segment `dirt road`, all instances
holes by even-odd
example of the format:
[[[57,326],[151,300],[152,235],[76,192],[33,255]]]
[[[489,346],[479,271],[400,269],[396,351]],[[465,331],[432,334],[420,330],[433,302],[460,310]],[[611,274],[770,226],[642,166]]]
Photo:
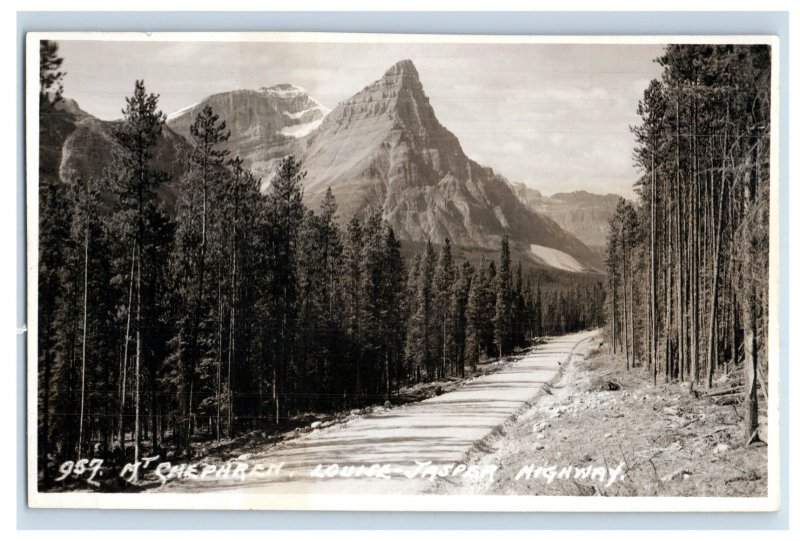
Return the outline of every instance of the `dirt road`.
[[[190,476],[177,465],[176,476],[185,478],[170,481],[158,491],[197,492],[226,491],[295,494],[322,493],[354,494],[358,493],[413,494],[421,493],[431,486],[431,470],[454,464],[452,473],[472,475],[489,474],[477,471],[468,472],[456,470],[468,450],[535,397],[544,384],[553,378],[572,353],[579,353],[586,342],[597,331],[589,331],[550,339],[522,358],[493,374],[476,378],[455,391],[419,402],[389,409],[315,431],[262,451],[239,457],[223,469],[218,465],[205,471],[205,478],[200,478],[206,466],[199,463]],[[162,467],[162,475],[170,475],[169,468]]]

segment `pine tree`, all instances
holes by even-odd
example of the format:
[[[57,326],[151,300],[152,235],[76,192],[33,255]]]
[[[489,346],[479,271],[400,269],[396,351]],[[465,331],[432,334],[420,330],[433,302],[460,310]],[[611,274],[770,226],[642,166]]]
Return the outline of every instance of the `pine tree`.
[[[419,278],[421,270],[422,260],[422,255],[418,251],[413,257],[405,282],[405,299],[403,311],[406,322],[404,353],[404,373],[415,382],[420,382],[422,366],[419,361],[421,357],[419,350],[422,339],[422,330],[417,317]]]
[[[82,457],[85,442],[84,435],[85,420],[87,409],[87,365],[89,310],[89,270],[91,265],[90,260],[90,250],[98,240],[98,190],[90,181],[75,182],[73,186],[73,206],[74,210],[73,237],[77,245],[82,246],[82,283],[80,289],[82,289],[81,357],[80,380],[80,405],[77,452],[78,460]]]
[[[524,345],[525,341],[525,333],[527,309],[523,292],[522,263],[517,261],[513,278],[512,287],[512,307],[511,311],[512,315],[511,330],[511,343],[512,347],[520,347]]]
[[[132,246],[136,259],[134,328],[135,338],[134,397],[134,462],[139,460],[141,443],[141,395],[142,371],[145,364],[149,364],[153,337],[149,332],[152,328],[157,311],[155,293],[156,261],[152,261],[155,237],[154,232],[163,216],[158,206],[156,188],[167,180],[167,175],[156,169],[153,163],[154,149],[166,117],[158,110],[158,95],[147,93],[143,81],[136,81],[133,97],[126,98],[126,107],[123,111],[125,121],[115,132],[116,139],[122,149],[121,172],[117,177],[118,193],[117,222],[122,229],[120,237],[124,239],[127,246]]]
[[[397,382],[401,376],[401,365],[403,353],[403,342],[406,334],[405,329],[405,309],[404,305],[405,291],[405,266],[401,252],[401,243],[396,237],[392,228],[385,226],[385,255],[384,259],[385,273],[385,285],[384,294],[386,305],[386,332],[387,347],[385,365],[385,390],[386,400],[390,400],[393,391],[392,382]]]
[[[41,40],[39,44],[40,46],[40,77],[39,100],[40,113],[51,111],[55,105],[62,100],[63,88],[63,79],[66,73],[60,70],[63,60],[58,54],[58,45],[55,41]]]
[[[480,267],[471,281],[466,310],[466,328],[465,351],[465,361],[474,373],[480,357],[481,347],[480,333],[483,291],[482,292],[483,273]]]
[[[455,284],[451,302],[451,312],[453,315],[453,339],[455,346],[455,364],[457,375],[463,377],[465,374],[465,368],[468,354],[467,349],[468,331],[468,308],[473,279],[474,269],[467,259],[464,259],[459,267],[458,276],[457,280]]]
[[[181,373],[178,391],[181,401],[181,416],[185,421],[180,429],[184,444],[188,447],[189,437],[194,431],[198,396],[202,395],[201,384],[197,379],[202,357],[204,372],[212,371],[221,372],[222,357],[220,344],[213,345],[214,319],[212,307],[220,308],[220,298],[215,302],[210,298],[214,288],[221,294],[221,242],[216,225],[223,198],[222,181],[224,172],[222,166],[229,151],[217,148],[231,136],[225,125],[207,104],[193,121],[189,129],[193,146],[190,156],[190,171],[182,181],[182,203],[179,207],[178,224],[179,253],[184,271],[182,298],[183,314],[181,328]],[[207,285],[210,253],[216,255],[217,287]],[[204,407],[214,407],[208,401]],[[217,320],[221,321],[221,314],[217,314]]]
[[[368,390],[370,395],[384,395],[382,387],[386,380],[385,374],[387,367],[386,347],[388,335],[385,317],[388,309],[386,296],[385,240],[381,215],[376,211],[372,211],[366,218],[363,231],[362,289],[363,295],[361,328],[362,332],[362,357],[364,361],[361,367],[363,381],[369,386]]]
[[[39,212],[38,327],[38,351],[39,393],[38,460],[43,482],[48,484],[52,475],[47,458],[52,451],[51,444],[51,401],[54,366],[58,336],[56,312],[63,295],[62,273],[61,268],[65,257],[64,250],[69,234],[70,212],[63,184],[54,179],[55,171],[45,171],[44,160],[40,160]],[[40,120],[44,115],[52,114],[55,103],[60,99],[64,74],[60,69],[63,60],[59,57],[57,43],[43,40],[40,44],[40,79],[39,100]],[[40,125],[40,155],[43,149],[45,126]]]
[[[425,378],[429,381],[435,378],[435,352],[433,348],[433,333],[437,331],[433,330],[434,300],[433,282],[436,256],[432,244],[428,240],[420,265],[417,287],[417,309],[413,319],[413,324],[416,329],[416,343],[414,347],[415,364],[425,370]]]
[[[433,277],[433,316],[432,341],[435,361],[434,378],[440,379],[451,374],[456,355],[454,335],[456,322],[452,308],[455,282],[455,271],[449,238],[445,242],[440,252]]]
[[[329,359],[325,368],[327,375],[323,387],[327,389],[333,384],[338,367],[338,358],[341,354],[343,326],[340,315],[341,297],[337,281],[342,272],[342,235],[337,222],[337,203],[329,187],[320,207],[320,253],[323,274],[321,286],[321,297],[323,316],[322,324],[324,332],[322,345],[324,358]]]
[[[323,318],[325,314],[324,310],[323,289],[325,282],[322,240],[323,232],[322,220],[314,212],[309,210],[305,214],[299,234],[298,249],[298,321],[297,364],[290,380],[292,385],[301,390],[319,387],[319,377]],[[312,402],[314,398],[304,393],[297,398],[303,402],[297,406],[305,410],[311,410],[318,406]]]
[[[341,286],[344,299],[345,315],[345,336],[347,340],[346,352],[345,356],[348,361],[343,372],[351,375],[350,382],[343,384],[345,395],[355,396],[355,400],[360,400],[362,382],[361,378],[362,332],[363,291],[361,287],[362,281],[363,232],[361,224],[357,217],[353,216],[348,224],[343,251],[343,262],[344,270]]]
[[[481,326],[482,348],[488,357],[492,357],[496,355],[498,351],[495,340],[496,332],[496,311],[497,297],[496,290],[497,268],[493,259],[484,260],[484,264],[482,267],[485,281],[483,285],[483,313]]]
[[[304,212],[302,201],[302,183],[306,175],[299,162],[292,156],[288,156],[279,163],[266,200],[266,210],[271,266],[269,270],[271,277],[271,302],[273,329],[263,329],[268,333],[274,335],[271,371],[271,381],[274,418],[277,425],[285,422],[289,396],[286,390],[286,377],[294,363],[294,349],[296,334],[298,282],[297,277],[297,242]]]
[[[512,317],[512,297],[510,251],[508,237],[504,236],[501,243],[500,266],[495,281],[496,302],[494,323],[495,325],[495,343],[501,358],[504,356],[504,350],[507,354],[510,345]]]
[[[224,184],[221,195],[220,215],[217,221],[219,244],[218,258],[227,278],[223,278],[223,285],[227,286],[228,319],[227,324],[227,350],[223,356],[225,388],[220,390],[219,414],[226,413],[226,432],[228,437],[233,436],[236,410],[235,395],[236,385],[233,380],[239,375],[238,384],[243,392],[252,393],[253,389],[247,386],[256,378],[252,377],[256,371],[243,364],[242,360],[251,355],[256,355],[253,351],[258,312],[256,308],[258,292],[264,281],[261,262],[257,231],[263,228],[262,217],[265,200],[260,191],[260,182],[247,170],[242,167],[242,160],[237,157],[228,161],[229,172],[222,177]],[[241,402],[240,407],[247,409],[249,404]]]

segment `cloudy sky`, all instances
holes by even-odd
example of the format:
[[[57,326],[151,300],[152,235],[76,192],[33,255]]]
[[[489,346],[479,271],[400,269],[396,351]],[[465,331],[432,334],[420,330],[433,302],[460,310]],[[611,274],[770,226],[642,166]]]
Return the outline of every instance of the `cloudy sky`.
[[[629,197],[637,174],[630,162],[634,143],[628,127],[637,122],[636,105],[649,81],[661,72],[653,60],[663,48],[656,45],[416,44],[386,43],[257,43],[62,41],[60,45],[65,66],[65,96],[75,99],[84,110],[102,119],[120,118],[125,96],[130,95],[136,78],[144,79],[148,90],[158,93],[165,114],[199,101],[210,94],[241,88],[254,89],[281,83],[297,84],[331,109],[379,77],[396,61],[408,58],[416,64],[423,85],[441,123],[457,136],[468,156],[515,181],[522,181],[546,194],[581,189],[598,193],[615,192]]]

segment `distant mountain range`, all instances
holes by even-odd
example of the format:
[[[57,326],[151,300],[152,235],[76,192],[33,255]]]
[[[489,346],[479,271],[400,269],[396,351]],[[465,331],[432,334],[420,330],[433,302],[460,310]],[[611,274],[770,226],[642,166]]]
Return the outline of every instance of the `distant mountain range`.
[[[615,194],[600,195],[583,191],[578,191],[567,193],[557,193],[549,197],[521,182],[513,183],[515,194],[530,208],[550,217],[563,228],[577,237],[590,248],[599,252],[604,252],[609,231],[609,222],[615,211],[620,196]]]
[[[233,133],[226,145],[233,155],[239,155],[268,188],[277,160],[293,152],[303,163],[308,174],[304,186],[304,201],[314,209],[329,187],[337,199],[341,222],[366,214],[370,209],[379,208],[400,239],[415,244],[427,241],[441,244],[447,238],[464,253],[497,252],[502,235],[509,235],[514,253],[535,263],[571,271],[602,271],[602,254],[609,211],[613,211],[617,196],[577,192],[547,197],[521,183],[511,183],[500,174],[467,158],[456,136],[439,123],[412,62],[404,59],[390,68],[382,77],[330,110],[296,86],[284,84],[258,90],[239,90],[212,95],[200,102],[169,114],[156,152],[157,160],[176,178],[183,174],[183,161],[176,158],[189,149],[189,126],[196,113],[208,103]],[[117,150],[112,131],[114,121],[101,121],[82,111],[73,100],[64,100],[56,112],[43,120],[41,173],[67,181],[75,175],[102,175],[110,164],[109,157]],[[168,204],[175,198],[174,183],[163,190]]]

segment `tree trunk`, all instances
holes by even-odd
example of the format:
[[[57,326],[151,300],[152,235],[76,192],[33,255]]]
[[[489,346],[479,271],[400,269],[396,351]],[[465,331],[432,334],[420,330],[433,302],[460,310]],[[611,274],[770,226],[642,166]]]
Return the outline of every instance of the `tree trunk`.
[[[622,243],[623,267],[623,282],[622,286],[623,292],[623,316],[624,338],[624,349],[626,360],[626,369],[629,370],[631,366],[628,345],[628,314],[627,291],[627,284],[628,280],[627,275],[627,250],[625,236],[625,223],[621,224],[622,233],[621,237]]]
[[[665,335],[666,340],[665,347],[665,381],[670,382],[674,376],[673,341],[673,308],[672,303],[673,291],[673,265],[672,254],[673,250],[672,243],[673,220],[671,203],[672,193],[672,189],[667,178],[667,201],[665,208],[667,227],[666,265],[665,270],[666,302]]]
[[[218,279],[218,332],[218,347],[216,383],[216,438],[218,442],[221,437],[220,427],[221,411],[221,397],[222,393],[221,388],[222,383],[221,378],[223,354],[223,313],[222,292],[221,267]]]
[[[141,330],[141,247],[137,245],[137,279],[137,300],[136,323],[136,350],[134,380],[134,406],[135,410],[134,419],[134,463],[139,462],[141,441],[140,424],[140,374],[142,343]],[[138,474],[133,477],[134,482],[138,480]]]
[[[611,323],[612,329],[612,353],[616,356],[617,348],[616,349],[617,342],[617,330],[616,326],[617,316],[617,308],[616,304],[617,302],[616,281],[615,270],[610,279],[611,280],[612,296],[612,319]]]
[[[650,260],[650,346],[649,363],[652,363],[653,383],[655,386],[657,371],[656,353],[657,349],[656,300],[656,240],[657,216],[656,212],[657,194],[657,182],[655,168],[655,160],[656,142],[653,140],[653,148],[651,152],[651,219]]]
[[[711,389],[713,381],[714,363],[716,348],[716,333],[718,298],[719,266],[720,262],[720,252],[722,241],[722,235],[723,225],[722,212],[726,197],[728,181],[725,166],[725,155],[727,152],[727,134],[726,132],[723,156],[722,179],[722,189],[719,204],[719,210],[717,218],[717,228],[714,241],[715,245],[715,252],[714,256],[711,298],[711,302],[708,335],[708,344],[706,364],[706,387]]]
[[[756,302],[752,292],[748,292],[745,296],[743,309],[744,339],[745,386],[744,393],[745,402],[744,415],[744,443],[750,442],[758,430],[758,402],[756,380],[756,375],[758,359],[757,355]]]
[[[127,391],[127,375],[128,353],[130,337],[130,332],[134,282],[134,273],[136,258],[136,250],[137,244],[134,239],[131,261],[131,267],[129,283],[129,291],[127,307],[127,317],[124,348],[123,361],[121,372],[121,390],[119,419],[118,436],[119,446],[124,455],[125,445],[125,431],[124,414]]]
[[[678,282],[677,286],[678,304],[676,312],[678,317],[678,349],[679,377],[680,381],[684,381],[686,372],[686,314],[687,308],[685,296],[686,292],[686,260],[684,247],[686,244],[684,236],[685,228],[685,219],[683,205],[683,192],[680,181],[681,177],[680,130],[680,107],[676,101],[676,187],[677,213],[676,217],[677,239],[676,254],[678,266],[677,271]]]
[[[690,221],[691,225],[691,242],[690,247],[691,267],[691,311],[690,315],[691,327],[691,340],[692,382],[699,383],[699,289],[700,260],[699,255],[700,251],[699,234],[699,215],[700,211],[699,198],[698,166],[699,162],[697,138],[697,109],[696,98],[692,98],[692,158],[691,217]]]
[[[43,360],[44,368],[43,381],[42,385],[43,389],[43,404],[42,408],[43,420],[40,455],[41,455],[40,465],[40,469],[43,473],[43,480],[45,484],[49,483],[51,477],[50,472],[48,458],[50,450],[50,398],[51,376],[51,353],[50,342],[51,324],[48,313],[48,320],[44,326],[45,332],[45,338],[43,342],[45,348]]]
[[[84,419],[85,409],[86,366],[87,340],[88,304],[88,258],[89,236],[89,224],[87,215],[86,219],[84,235],[84,254],[83,277],[83,322],[81,379],[79,427],[77,457],[79,461],[82,456]],[[88,204],[88,200],[83,203]]]
[[[234,241],[233,258],[231,277],[231,307],[229,337],[229,343],[227,373],[227,391],[226,395],[227,401],[227,435],[229,439],[232,435],[233,401],[232,396],[231,369],[235,354],[236,338],[236,262],[236,242]],[[236,234],[236,227],[234,224],[234,239]]]

